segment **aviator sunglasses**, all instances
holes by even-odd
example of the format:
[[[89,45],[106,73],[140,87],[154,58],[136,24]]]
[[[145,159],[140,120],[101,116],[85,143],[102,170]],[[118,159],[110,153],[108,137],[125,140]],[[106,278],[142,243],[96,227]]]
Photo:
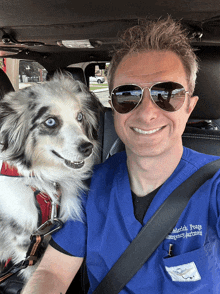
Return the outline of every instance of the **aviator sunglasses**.
[[[168,112],[173,112],[179,110],[183,106],[185,99],[187,91],[185,90],[184,86],[178,83],[174,82],[159,82],[154,84],[150,87],[146,87],[142,88],[139,86],[134,84],[122,85],[118,86],[112,90],[111,95],[111,102],[113,107],[118,113],[123,114],[128,113],[137,108],[140,104],[143,98],[143,93],[146,88],[150,91],[151,100],[161,109]]]

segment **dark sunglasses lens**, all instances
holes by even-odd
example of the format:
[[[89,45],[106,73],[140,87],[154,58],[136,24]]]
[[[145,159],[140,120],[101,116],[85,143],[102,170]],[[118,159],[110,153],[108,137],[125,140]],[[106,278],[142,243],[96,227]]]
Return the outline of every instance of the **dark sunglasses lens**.
[[[162,109],[166,111],[172,112],[176,111],[180,109],[184,103],[185,99],[185,94],[186,92],[184,88],[181,84],[173,82],[163,82],[165,83],[161,83],[154,85],[151,89],[151,96],[155,103]]]
[[[116,111],[122,114],[127,113],[134,109],[139,103],[141,99],[142,95],[142,91],[141,88],[135,85],[125,85],[115,88],[112,92],[111,97],[113,106]]]

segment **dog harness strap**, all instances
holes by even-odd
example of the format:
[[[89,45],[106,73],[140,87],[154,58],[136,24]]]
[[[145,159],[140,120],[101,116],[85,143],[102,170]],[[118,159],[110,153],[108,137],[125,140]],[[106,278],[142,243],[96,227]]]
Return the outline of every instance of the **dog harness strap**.
[[[44,239],[44,236],[42,235],[32,235],[31,238],[31,243],[27,252],[26,257],[26,258],[23,263],[26,266],[33,266],[36,262],[38,259],[40,246]]]
[[[5,162],[2,163],[1,174],[9,176],[20,176],[16,168],[14,167],[8,166],[10,165]]]
[[[15,273],[9,272],[11,273],[7,273],[5,274],[1,277],[0,278],[0,283],[1,283],[14,274]]]
[[[44,223],[45,222],[49,219],[50,219],[51,215],[52,208],[51,201],[50,197],[47,194],[40,191],[33,187],[30,188],[33,190],[36,199],[40,207],[40,211],[41,215],[40,217],[41,221],[39,225]]]
[[[40,251],[41,243],[43,242],[44,238],[44,236],[42,235],[32,235],[31,238],[31,243],[27,252],[25,260],[22,261],[15,265],[7,271],[7,272],[0,275],[0,283],[1,283],[7,279],[21,270],[26,268],[28,266],[33,266],[37,261],[40,255]]]
[[[4,281],[8,278],[20,271],[20,270],[33,265],[36,263],[40,255],[40,248],[44,238],[44,235],[39,234],[37,235],[31,235],[31,242],[28,250],[26,256],[25,260],[13,266],[6,272],[0,275],[0,283]],[[40,191],[32,187],[31,187],[34,193],[36,193],[35,197],[40,207],[41,217],[41,223],[45,228],[45,225],[51,217],[52,208],[51,199],[47,194]],[[11,166],[6,162],[2,162],[2,166],[0,166],[0,174],[7,176],[15,177],[19,177],[21,176],[18,172],[16,168]],[[62,226],[61,221],[55,221],[55,230],[53,227],[53,231],[57,230]],[[6,268],[8,260],[5,265]]]
[[[10,277],[18,272],[22,269],[26,268],[26,266],[23,266],[23,261],[19,262],[21,263],[15,265],[8,270],[7,272],[0,275],[0,284],[6,280]]]
[[[54,218],[53,223],[49,220],[40,226],[37,230],[32,236],[31,234],[31,242],[27,252],[25,260],[22,261],[15,265],[10,268],[7,272],[0,275],[0,284],[7,279],[21,270],[24,269],[29,266],[33,266],[38,260],[41,255],[41,245],[45,237],[50,234],[57,231],[58,230],[63,226],[63,222],[59,219],[55,219]]]

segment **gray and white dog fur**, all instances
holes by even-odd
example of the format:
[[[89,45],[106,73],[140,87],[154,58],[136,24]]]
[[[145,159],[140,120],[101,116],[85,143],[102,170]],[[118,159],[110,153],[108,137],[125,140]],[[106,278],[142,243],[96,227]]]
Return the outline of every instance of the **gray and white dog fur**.
[[[10,257],[15,264],[24,259],[30,242],[30,235],[37,229],[38,219],[38,206],[31,186],[48,194],[53,201],[57,201],[57,192],[54,183],[59,185],[62,194],[60,208],[60,217],[63,222],[70,218],[82,220],[82,211],[80,194],[86,189],[85,180],[91,176],[93,166],[98,150],[98,140],[97,135],[99,118],[99,114],[102,109],[100,102],[87,88],[84,84],[64,74],[58,74],[50,81],[7,94],[0,102],[0,155],[2,160],[15,167],[23,177],[0,176],[0,261],[5,261]],[[36,266],[25,269],[22,273],[25,280],[29,278]]]

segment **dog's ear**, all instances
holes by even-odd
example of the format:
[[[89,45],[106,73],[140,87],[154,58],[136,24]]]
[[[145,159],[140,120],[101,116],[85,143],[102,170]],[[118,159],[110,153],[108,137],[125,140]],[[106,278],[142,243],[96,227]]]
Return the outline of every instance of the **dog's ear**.
[[[0,102],[0,140],[2,156],[4,160],[16,163],[23,163],[24,159],[25,142],[27,138],[29,129],[28,125],[28,121],[24,114],[25,106],[19,105],[19,99],[17,99],[17,95],[19,95],[19,92],[11,92],[4,97]]]
[[[84,126],[85,131],[87,136],[90,140],[98,140],[98,133],[100,118],[101,113],[104,112],[104,108],[98,98],[91,92],[89,92],[90,96],[90,100],[87,96],[87,100],[85,102],[83,112],[85,117]]]

